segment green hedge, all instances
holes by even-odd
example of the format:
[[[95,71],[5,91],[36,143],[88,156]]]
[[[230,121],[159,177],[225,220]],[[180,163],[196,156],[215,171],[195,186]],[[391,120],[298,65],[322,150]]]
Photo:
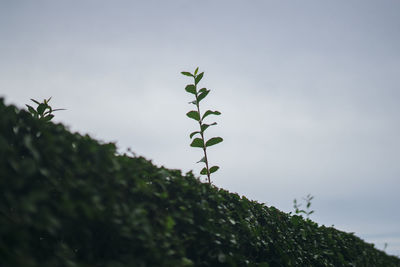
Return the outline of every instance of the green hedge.
[[[156,167],[149,161],[141,157],[132,158],[126,155],[118,155],[114,144],[101,144],[88,136],[70,132],[61,124],[46,123],[33,119],[30,114],[13,106],[7,106],[0,100],[0,266],[9,267],[21,266],[25,267],[86,266],[291,266],[400,266],[400,259],[386,254],[355,236],[330,227],[318,226],[315,222],[286,214],[278,210],[201,182],[190,172],[183,176],[180,171]]]

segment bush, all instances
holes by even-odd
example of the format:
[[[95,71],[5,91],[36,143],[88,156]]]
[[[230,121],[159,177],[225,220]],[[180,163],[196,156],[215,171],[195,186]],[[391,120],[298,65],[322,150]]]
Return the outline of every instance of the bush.
[[[385,254],[351,234],[342,232],[330,227],[319,226],[315,223],[298,216],[291,216],[278,210],[199,181],[191,172],[183,176],[180,171],[157,167],[142,157],[131,158],[126,155],[117,155],[115,144],[101,144],[88,136],[70,132],[62,125],[35,119],[27,112],[8,106],[0,98],[0,265],[5,267],[62,266],[298,266],[400,266],[400,259]]]

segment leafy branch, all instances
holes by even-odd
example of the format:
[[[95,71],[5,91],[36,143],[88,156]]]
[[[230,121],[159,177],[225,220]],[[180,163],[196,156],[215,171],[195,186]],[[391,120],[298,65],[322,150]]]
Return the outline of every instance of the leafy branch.
[[[38,105],[36,108],[36,109],[31,106],[26,104],[28,110],[34,118],[44,121],[49,121],[55,116],[51,113],[55,111],[66,110],[64,109],[52,109],[52,107],[48,104],[51,99],[51,96],[48,100],[44,99],[42,103],[41,103],[34,99],[31,99],[31,102],[32,101]]]
[[[312,203],[311,202],[313,199],[315,197],[310,194],[309,194],[304,198],[303,199],[306,203],[306,209],[300,209],[300,208],[302,204],[298,204],[297,199],[294,199],[293,202],[293,206],[295,210],[295,214],[299,215],[302,213],[306,215],[308,219],[311,214],[315,211],[310,209]]]
[[[196,110],[189,111],[186,115],[190,118],[196,120],[199,124],[199,131],[195,131],[190,134],[191,139],[197,135],[198,137],[194,138],[189,146],[195,147],[202,148],[204,155],[197,163],[203,162],[206,166],[201,170],[200,175],[207,175],[208,181],[211,184],[210,174],[216,172],[219,168],[219,166],[215,166],[209,167],[209,164],[207,154],[207,147],[215,145],[223,141],[223,138],[219,137],[213,137],[206,141],[204,133],[209,127],[218,124],[215,122],[208,124],[204,123],[204,119],[210,115],[220,115],[222,112],[208,110],[201,116],[200,106],[200,102],[209,94],[210,90],[203,88],[197,90],[198,83],[203,79],[204,72],[198,73],[198,69],[197,67],[193,74],[189,72],[181,72],[181,74],[194,78],[194,84],[189,84],[184,88],[187,92],[194,95],[195,99],[188,103],[196,106]]]

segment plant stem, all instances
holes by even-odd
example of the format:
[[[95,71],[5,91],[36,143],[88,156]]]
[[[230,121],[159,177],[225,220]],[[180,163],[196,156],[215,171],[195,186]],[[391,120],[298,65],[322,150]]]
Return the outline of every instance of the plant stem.
[[[201,116],[200,118],[199,122],[200,130],[200,134],[203,141],[203,149],[205,162],[207,173],[208,183],[211,184],[210,175],[209,166],[208,164],[208,160],[206,150],[206,146],[205,141],[204,134],[202,130],[202,121]],[[199,115],[200,117],[201,115],[200,110],[198,99],[197,88],[196,89],[196,102],[197,110]]]

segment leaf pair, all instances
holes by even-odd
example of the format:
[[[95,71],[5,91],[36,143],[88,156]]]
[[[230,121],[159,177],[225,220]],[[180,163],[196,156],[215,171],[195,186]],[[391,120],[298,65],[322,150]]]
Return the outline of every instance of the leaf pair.
[[[217,123],[215,122],[211,124],[204,124],[204,122],[201,126],[201,131],[197,131],[193,132],[190,134],[190,138],[193,138],[194,135],[204,133],[205,130],[210,126],[217,125]]]
[[[204,144],[204,140],[201,138],[195,138],[192,142],[190,146],[195,147],[201,147],[199,148],[209,147],[219,143],[223,141],[224,140],[220,137],[214,137],[210,139]]]
[[[216,172],[219,168],[219,166],[214,166],[210,168],[209,171],[210,174]],[[205,167],[201,170],[200,174],[205,175],[207,175],[207,168]]]

